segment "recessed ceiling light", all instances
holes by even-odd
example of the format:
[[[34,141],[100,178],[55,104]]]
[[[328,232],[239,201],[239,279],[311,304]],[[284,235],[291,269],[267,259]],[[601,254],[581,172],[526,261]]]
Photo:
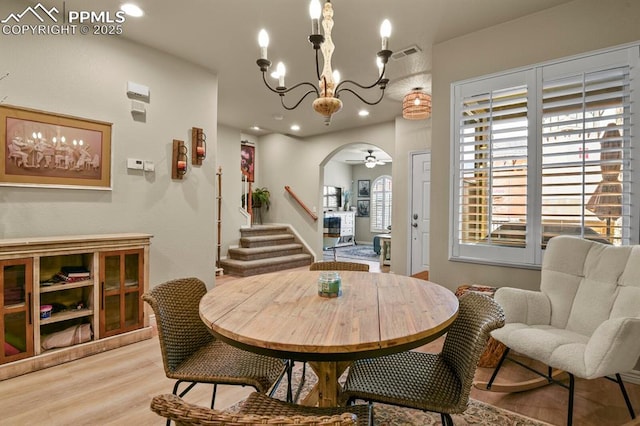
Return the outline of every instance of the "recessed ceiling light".
[[[254,126],[256,125],[252,126],[251,125],[250,129],[256,131],[258,131],[262,129],[258,126]]]
[[[369,115],[369,111],[363,109],[358,112],[358,115],[362,117],[365,117]]]
[[[298,131],[300,130],[300,126],[296,124],[295,124],[290,127],[290,129],[293,131]]]
[[[134,17],[140,17],[144,15],[144,13],[141,8],[134,4],[130,3],[125,3],[119,8],[123,11],[128,15]]]

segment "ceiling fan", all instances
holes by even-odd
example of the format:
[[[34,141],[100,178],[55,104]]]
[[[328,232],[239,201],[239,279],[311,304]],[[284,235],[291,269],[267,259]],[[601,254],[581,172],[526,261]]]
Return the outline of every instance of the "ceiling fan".
[[[367,149],[368,155],[366,155],[364,160],[346,160],[349,162],[358,162],[358,163],[362,162],[368,168],[372,168],[376,166],[377,165],[383,165],[392,160],[378,160],[373,154],[374,151],[371,149]]]

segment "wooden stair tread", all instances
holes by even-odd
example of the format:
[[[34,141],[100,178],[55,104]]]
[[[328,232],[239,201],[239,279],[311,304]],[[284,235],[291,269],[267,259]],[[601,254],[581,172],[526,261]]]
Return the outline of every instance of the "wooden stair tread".
[[[251,260],[245,260],[229,259],[221,260],[222,263],[232,265],[240,265],[248,267],[255,266],[259,266],[269,264],[285,263],[292,260],[311,259],[311,255],[304,253],[299,254],[290,255]]]
[[[245,240],[250,241],[274,241],[286,239],[290,239],[292,240],[295,238],[293,234],[285,233],[280,234],[257,235],[254,236],[242,237],[240,239],[241,241]]]
[[[277,251],[291,249],[295,249],[303,247],[301,244],[295,243],[289,244],[283,244],[271,246],[253,247],[239,247],[229,248],[229,252],[234,251],[251,253],[264,252]]]

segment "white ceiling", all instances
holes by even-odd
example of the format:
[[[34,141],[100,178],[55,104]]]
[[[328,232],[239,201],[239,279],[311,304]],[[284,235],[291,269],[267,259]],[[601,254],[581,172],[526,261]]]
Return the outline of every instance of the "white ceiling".
[[[388,75],[391,80],[383,102],[369,108],[370,116],[361,119],[356,112],[364,105],[349,93],[342,95],[343,109],[333,117],[331,125],[325,126],[322,117],[312,110],[310,95],[295,111],[286,111],[281,107],[279,97],[264,86],[256,61],[259,55],[257,35],[261,28],[266,28],[270,35],[269,58],[275,63],[281,60],[287,65],[287,87],[302,81],[315,81],[315,54],[307,38],[311,29],[307,0],[187,0],[179,2],[166,0],[131,0],[145,11],[143,18],[127,18],[123,30],[123,37],[166,52],[209,69],[219,76],[218,121],[246,133],[260,135],[273,132],[298,135],[302,137],[389,121],[401,114],[401,97],[412,88],[423,85],[429,93],[431,86],[431,45],[570,1],[562,0],[333,0],[334,20],[333,39],[336,46],[333,58],[333,68],[340,70],[342,78],[370,84],[377,78],[376,53],[380,50],[379,27],[383,19],[389,18],[393,27],[389,48],[395,52],[417,45],[421,52],[397,61],[389,60]],[[90,10],[115,12],[125,0],[99,0],[91,3]],[[66,10],[87,10],[89,6],[86,0],[66,0]],[[374,88],[362,94],[369,99],[377,98],[380,89]],[[60,7],[60,0],[43,0],[44,5]],[[265,130],[259,133],[249,130],[254,124]],[[302,127],[298,132],[291,131],[290,126],[295,123]],[[296,102],[287,95],[287,103]],[[136,83],[145,84],[144,78]]]

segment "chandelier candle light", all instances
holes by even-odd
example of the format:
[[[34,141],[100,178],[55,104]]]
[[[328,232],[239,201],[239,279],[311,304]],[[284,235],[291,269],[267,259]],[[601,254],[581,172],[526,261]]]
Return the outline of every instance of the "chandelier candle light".
[[[363,102],[369,105],[377,105],[382,99],[387,85],[389,81],[385,76],[386,65],[392,53],[388,48],[388,43],[391,32],[391,23],[385,19],[381,26],[380,32],[382,48],[377,54],[377,63],[379,70],[378,79],[370,85],[363,85],[351,80],[340,81],[340,76],[337,70],[332,70],[331,59],[335,46],[331,37],[331,33],[333,26],[333,9],[330,0],[325,1],[324,7],[321,6],[320,0],[312,0],[309,9],[312,22],[312,33],[308,38],[316,53],[316,73],[318,85],[308,82],[298,83],[288,88],[285,84],[286,69],[283,63],[279,62],[276,67],[278,86],[274,88],[267,82],[266,75],[272,63],[268,60],[267,51],[269,40],[267,32],[263,29],[259,32],[260,59],[257,60],[265,85],[273,92],[279,94],[283,108],[293,111],[309,94],[316,93],[316,98],[313,103],[313,109],[325,118],[325,124],[329,126],[332,115],[338,112],[342,107],[342,102],[339,98],[342,91],[350,92]],[[362,89],[370,89],[377,86],[381,89],[380,97],[374,103],[366,100],[347,85],[357,86]],[[308,86],[312,87],[292,106],[287,106],[284,102],[285,95],[291,91],[302,86]],[[322,73],[320,73],[320,49],[324,60]],[[324,34],[320,34],[320,17],[321,13],[323,17],[322,24]]]

